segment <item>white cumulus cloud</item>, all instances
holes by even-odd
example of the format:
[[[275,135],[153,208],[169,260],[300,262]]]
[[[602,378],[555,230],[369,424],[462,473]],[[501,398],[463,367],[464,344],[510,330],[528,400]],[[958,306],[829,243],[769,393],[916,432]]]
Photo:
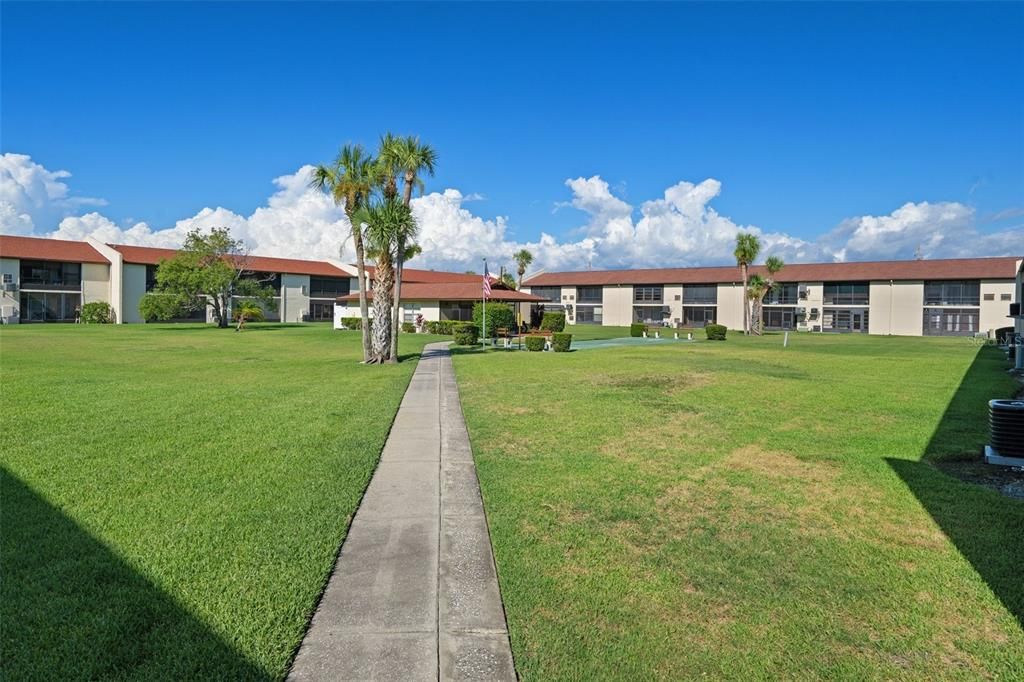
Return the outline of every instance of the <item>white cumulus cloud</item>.
[[[849,217],[815,240],[737,223],[717,211],[712,204],[723,190],[721,182],[710,178],[697,183],[682,181],[667,188],[662,195],[634,206],[619,197],[606,181],[597,176],[566,179],[570,198],[557,206],[582,212],[581,224],[564,239],[542,232],[537,240],[524,242],[510,238],[508,217],[483,218],[466,207],[481,197],[451,188],[417,197],[412,201],[423,252],[410,266],[459,271],[479,268],[483,257],[488,257],[493,272],[500,265],[513,266],[511,254],[524,247],[536,255],[532,270],[577,270],[586,268],[673,267],[731,263],[735,235],[742,229],[760,236],[764,254],[778,254],[789,262],[910,258],[918,254],[926,258],[1021,254],[1024,249],[1024,229],[1018,226],[1000,231],[981,231],[973,209],[957,202],[908,202],[886,215]],[[104,203],[100,200],[72,196],[65,171],[50,171],[23,155],[6,153],[0,166],[0,231],[11,234],[35,234],[79,241],[89,235],[106,242],[167,247],[179,247],[189,230],[228,226],[254,253],[299,258],[354,258],[347,216],[327,195],[309,188],[311,165],[273,180],[274,192],[247,217],[224,207],[206,208],[193,215],[157,229],[143,222],[121,227],[99,212],[82,209]]]

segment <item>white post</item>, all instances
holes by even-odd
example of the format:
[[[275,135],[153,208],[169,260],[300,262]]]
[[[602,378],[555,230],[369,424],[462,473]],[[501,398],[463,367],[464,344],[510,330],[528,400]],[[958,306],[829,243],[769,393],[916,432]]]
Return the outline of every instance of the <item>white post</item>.
[[[784,348],[788,346],[788,331],[785,331],[784,334]]]

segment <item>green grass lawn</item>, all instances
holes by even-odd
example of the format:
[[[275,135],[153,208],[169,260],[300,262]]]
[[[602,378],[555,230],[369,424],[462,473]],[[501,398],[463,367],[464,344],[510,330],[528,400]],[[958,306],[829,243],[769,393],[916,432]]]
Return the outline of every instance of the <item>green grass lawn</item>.
[[[4,679],[272,679],[282,677],[299,641],[373,467],[416,362],[381,367],[359,366],[359,335],[322,326],[254,325],[242,334],[195,325],[105,327],[48,325],[7,328],[0,332],[4,440],[2,456],[2,657]],[[432,336],[402,336],[403,353],[417,353]]]
[[[1024,679],[1024,503],[946,475],[933,462],[975,456],[986,439],[986,400],[1014,392],[1002,354],[992,347],[979,351],[962,339],[795,335],[785,350],[780,335],[756,339],[730,334],[729,341],[612,348],[576,353],[459,353],[455,364],[486,505],[518,672],[527,680],[738,678],[742,679]]]

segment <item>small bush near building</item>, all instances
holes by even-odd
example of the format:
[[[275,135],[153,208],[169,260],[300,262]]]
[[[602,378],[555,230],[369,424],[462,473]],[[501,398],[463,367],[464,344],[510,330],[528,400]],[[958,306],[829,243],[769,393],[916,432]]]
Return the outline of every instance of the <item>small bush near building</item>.
[[[462,324],[455,328],[454,333],[454,342],[458,345],[468,346],[477,344],[479,340],[479,328],[472,324]]]
[[[554,333],[552,336],[552,350],[555,352],[566,352],[570,350],[572,335],[571,333]]]
[[[706,336],[708,340],[726,340],[727,327],[719,324],[709,324],[705,326]]]
[[[416,328],[414,324],[410,322],[403,322],[401,326],[402,332],[407,333],[416,333]]]
[[[517,324],[515,313],[511,305],[499,303],[488,303],[486,307],[486,337],[491,338],[496,337],[496,330],[500,328],[514,330]],[[483,303],[476,303],[473,308],[473,322],[479,329],[483,329]]]
[[[566,318],[565,313],[557,312],[545,312],[542,319],[540,327],[541,330],[549,330],[553,332],[563,332],[566,324]]]
[[[361,317],[344,317],[340,319],[342,324],[346,329],[352,330],[356,330],[361,329]]]
[[[630,326],[630,337],[642,337],[644,332],[646,328],[646,325],[642,323],[632,323]]]
[[[447,320],[443,320],[441,321],[426,321],[425,326],[428,333],[440,335],[453,335],[457,321]]]
[[[525,340],[527,350],[535,352],[539,351],[543,351],[546,339],[544,336],[527,336]]]
[[[80,313],[81,323],[106,324],[114,322],[113,310],[107,302],[99,301],[87,303],[82,306]]]

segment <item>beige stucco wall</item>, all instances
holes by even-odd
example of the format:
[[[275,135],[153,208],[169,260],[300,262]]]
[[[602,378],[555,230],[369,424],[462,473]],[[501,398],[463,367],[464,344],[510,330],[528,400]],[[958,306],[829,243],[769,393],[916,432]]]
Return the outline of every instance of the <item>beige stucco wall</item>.
[[[716,322],[734,330],[743,330],[743,292],[742,285],[738,283],[718,284]]]
[[[1024,302],[1024,263],[1018,263],[1018,274],[1016,280],[1016,292],[1014,301],[1020,303]],[[1019,317],[1015,322],[1016,334],[1024,334],[1024,317]]]
[[[979,321],[979,332],[994,332],[994,330],[1003,327],[1012,326],[1012,321],[1008,316],[1010,303],[1014,300],[1016,284],[1015,280],[982,280],[980,284],[981,298]],[[986,294],[992,294],[993,300],[985,301]],[[1003,295],[1008,295],[1010,300],[1002,300]]]
[[[670,308],[670,316],[668,320],[669,324],[674,327],[682,320],[682,293],[683,289],[682,285],[664,285],[663,290],[663,303]]]
[[[14,292],[9,293],[0,291],[0,314],[7,318],[14,318],[8,320],[13,323],[17,323],[20,310],[20,301],[17,286],[19,284],[20,270],[20,259],[4,258],[0,258],[0,274],[10,274],[13,282],[16,286]],[[6,323],[8,319],[3,320]]]
[[[923,325],[923,309],[924,287],[923,281],[871,281],[870,285],[869,324],[869,334],[916,336],[922,335]]]
[[[99,301],[111,303],[110,279],[110,266],[106,264],[82,263],[82,304]]]
[[[309,312],[309,291],[310,279],[308,275],[288,274],[281,274],[281,297],[278,303],[279,307],[278,314],[281,322],[303,322],[303,316]]]
[[[823,295],[824,291],[824,284],[821,282],[807,282],[802,284],[807,294],[805,299],[798,299],[796,307],[805,309],[805,315],[801,324],[798,324],[798,330],[811,330],[816,326],[820,327],[822,322],[824,303]],[[816,314],[812,313],[812,310],[817,310]]]
[[[122,270],[122,316],[121,321],[125,323],[140,323],[144,322],[139,310],[139,304],[146,291],[146,265],[125,263]]]
[[[621,286],[612,285],[603,287],[603,326],[628,326],[632,321],[632,309],[633,291],[632,287],[627,285]]]

